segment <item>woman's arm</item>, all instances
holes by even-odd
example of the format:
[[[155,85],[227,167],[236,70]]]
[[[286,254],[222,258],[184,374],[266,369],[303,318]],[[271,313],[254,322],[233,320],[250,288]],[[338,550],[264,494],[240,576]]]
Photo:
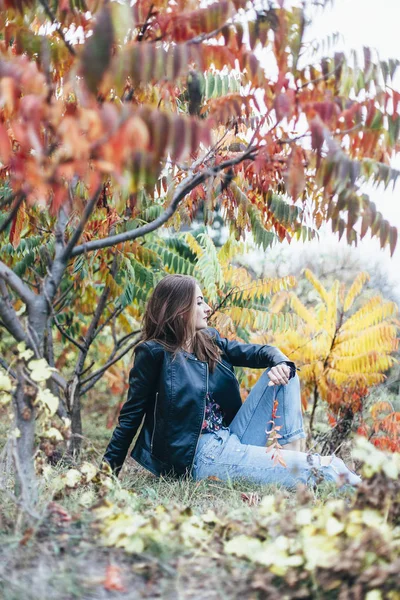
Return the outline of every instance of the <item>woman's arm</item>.
[[[278,348],[269,345],[251,344],[247,344],[221,337],[217,330],[211,328],[207,328],[211,335],[215,337],[216,342],[226,356],[230,363],[234,366],[257,368],[270,368],[282,363],[287,364],[291,369],[290,378],[294,376],[296,372],[295,363],[289,360]]]
[[[132,441],[136,434],[147,408],[147,404],[150,398],[155,395],[156,387],[158,379],[159,365],[150,348],[145,343],[138,346],[135,353],[134,365],[130,372],[128,397],[120,412],[118,423],[114,431],[105,453],[104,460],[108,462],[115,473],[118,474],[123,464]]]

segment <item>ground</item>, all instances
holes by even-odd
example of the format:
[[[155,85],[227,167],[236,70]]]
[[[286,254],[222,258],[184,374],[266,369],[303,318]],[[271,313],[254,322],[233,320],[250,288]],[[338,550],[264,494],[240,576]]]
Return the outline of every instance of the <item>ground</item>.
[[[385,569],[374,576],[384,578],[386,592],[380,596],[369,596],[368,600],[383,598],[397,599],[394,582],[400,566],[390,547],[381,542],[378,549],[373,538],[354,542],[347,534],[345,551],[351,554],[347,564],[359,551],[361,558],[339,575],[342,561],[333,561],[339,578],[337,583],[325,566],[319,573],[329,573],[328,581],[316,581],[307,572],[284,565],[272,569],[241,554],[241,550],[231,553],[227,551],[227,541],[241,534],[244,545],[255,542],[260,545],[272,540],[292,540],[296,544],[283,557],[289,560],[302,551],[296,540],[303,534],[295,518],[304,507],[323,510],[334,500],[343,501],[341,507],[332,509],[328,517],[338,523],[354,516],[356,511],[348,512],[354,500],[354,492],[323,483],[314,490],[299,489],[296,493],[269,486],[258,486],[245,481],[230,483],[213,480],[199,482],[156,478],[128,459],[118,482],[98,474],[89,485],[81,484],[54,492],[54,482],[74,468],[81,469],[82,460],[98,465],[111,432],[105,428],[102,417],[88,416],[85,425],[86,437],[84,443],[83,458],[75,465],[63,460],[53,468],[47,482],[41,477],[39,521],[28,522],[3,492],[0,528],[0,597],[6,600],[97,600],[117,598],[208,599],[336,598],[364,598],[374,590],[374,584],[364,583],[366,569],[374,568],[368,556],[377,556]],[[138,515],[148,521],[139,529],[141,537],[136,539],[134,521]],[[137,553],[130,546],[133,541],[144,545]],[[274,508],[262,501],[263,496],[275,502]],[[273,514],[279,518],[274,525]],[[3,438],[7,429],[3,426]]]

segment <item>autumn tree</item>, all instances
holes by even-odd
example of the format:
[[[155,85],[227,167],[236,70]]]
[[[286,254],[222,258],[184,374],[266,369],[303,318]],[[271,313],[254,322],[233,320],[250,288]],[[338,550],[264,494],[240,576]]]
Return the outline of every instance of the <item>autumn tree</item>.
[[[307,268],[304,274],[317,296],[315,301],[306,305],[295,292],[278,292],[270,307],[271,311],[282,309],[286,303],[299,319],[297,327],[282,334],[276,333],[274,340],[288,356],[292,358],[301,369],[302,390],[302,402],[305,409],[310,408],[310,436],[314,434],[316,409],[322,400],[326,405],[328,419],[335,429],[326,453],[330,453],[352,432],[354,417],[361,413],[370,389],[386,379],[385,373],[397,362],[394,354],[398,347],[398,308],[396,303],[386,300],[378,292],[369,297],[363,297],[362,292],[369,279],[368,273],[359,273],[347,290],[345,284],[336,279],[328,289]],[[399,432],[398,422],[400,415],[393,409],[388,411],[388,406],[377,406],[372,412],[375,427],[378,413],[385,413],[375,432],[386,429],[392,442],[392,449],[397,448],[397,439]],[[364,426],[360,431],[366,433],[368,428]]]
[[[0,77],[0,154],[2,187],[0,230],[2,249],[10,242],[14,252],[2,252],[0,266],[0,325],[19,343],[15,405],[17,437],[15,455],[25,481],[33,480],[32,457],[36,391],[26,367],[26,349],[37,360],[51,356],[52,334],[66,327],[57,322],[57,304],[68,298],[68,286],[89,296],[94,320],[83,333],[82,354],[73,382],[67,382],[60,372],[50,371],[49,379],[69,396],[78,397],[82,374],[91,375],[86,353],[93,335],[118,307],[104,313],[114,282],[122,286],[132,274],[128,266],[147,246],[147,235],[161,227],[191,222],[202,204],[206,224],[216,206],[239,240],[249,229],[265,251],[275,240],[312,237],[324,221],[352,244],[369,232],[394,251],[397,234],[359,187],[364,180],[391,183],[399,173],[389,168],[390,155],[397,147],[400,122],[398,93],[391,86],[398,61],[382,61],[368,48],[351,63],[340,52],[316,61],[302,44],[309,14],[306,8],[285,7],[283,1],[266,6],[250,0],[225,0],[204,6],[195,1],[139,0],[133,4],[112,2],[49,3],[45,0],[2,1]],[[276,63],[273,74],[266,71],[261,56],[267,51]],[[72,275],[86,272],[79,285]]]

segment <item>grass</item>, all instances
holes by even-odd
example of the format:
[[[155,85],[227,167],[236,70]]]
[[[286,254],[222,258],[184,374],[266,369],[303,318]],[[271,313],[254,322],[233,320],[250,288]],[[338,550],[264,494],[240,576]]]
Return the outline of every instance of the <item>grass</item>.
[[[262,497],[270,494],[283,499],[295,512],[299,499],[296,494],[274,486],[257,485],[245,480],[225,483],[220,481],[208,480],[197,482],[187,479],[156,478],[128,458],[120,477],[106,495],[109,502],[140,514],[155,514],[160,504],[179,514],[189,507],[196,516],[211,510],[226,525],[217,536],[212,535],[207,542],[193,549],[168,539],[163,543],[152,544],[139,554],[129,554],[120,549],[104,547],[99,542],[99,529],[101,523],[96,522],[94,506],[102,501],[102,486],[80,485],[77,489],[65,490],[58,497],[54,497],[53,478],[64,474],[72,465],[62,459],[54,469],[48,482],[41,480],[39,511],[43,517],[36,524],[24,521],[12,501],[0,492],[1,513],[0,530],[0,597],[5,600],[69,600],[77,598],[87,600],[151,598],[196,600],[250,598],[283,598],[282,594],[268,583],[268,577],[257,583],[257,570],[246,561],[220,552],[224,536],[234,531],[254,531],[257,526],[257,505]],[[111,433],[104,425],[102,416],[90,415],[85,424],[86,436],[83,441],[83,459],[99,464]],[[333,497],[350,499],[349,493],[329,483],[318,487],[312,495],[311,503],[318,505]],[[118,570],[114,588],[122,584],[123,590],[114,589],[107,576],[110,565],[117,565]],[[68,518],[64,519],[56,512],[49,512],[48,507],[52,499]],[[4,426],[0,434],[6,433]]]

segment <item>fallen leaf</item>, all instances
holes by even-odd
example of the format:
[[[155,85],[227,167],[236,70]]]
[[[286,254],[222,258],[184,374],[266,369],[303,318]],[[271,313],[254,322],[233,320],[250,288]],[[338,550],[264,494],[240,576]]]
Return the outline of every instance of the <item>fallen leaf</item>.
[[[121,570],[119,566],[113,565],[109,565],[106,571],[106,575],[103,584],[104,588],[109,591],[116,591],[125,592],[126,590],[122,582],[121,575]]]

